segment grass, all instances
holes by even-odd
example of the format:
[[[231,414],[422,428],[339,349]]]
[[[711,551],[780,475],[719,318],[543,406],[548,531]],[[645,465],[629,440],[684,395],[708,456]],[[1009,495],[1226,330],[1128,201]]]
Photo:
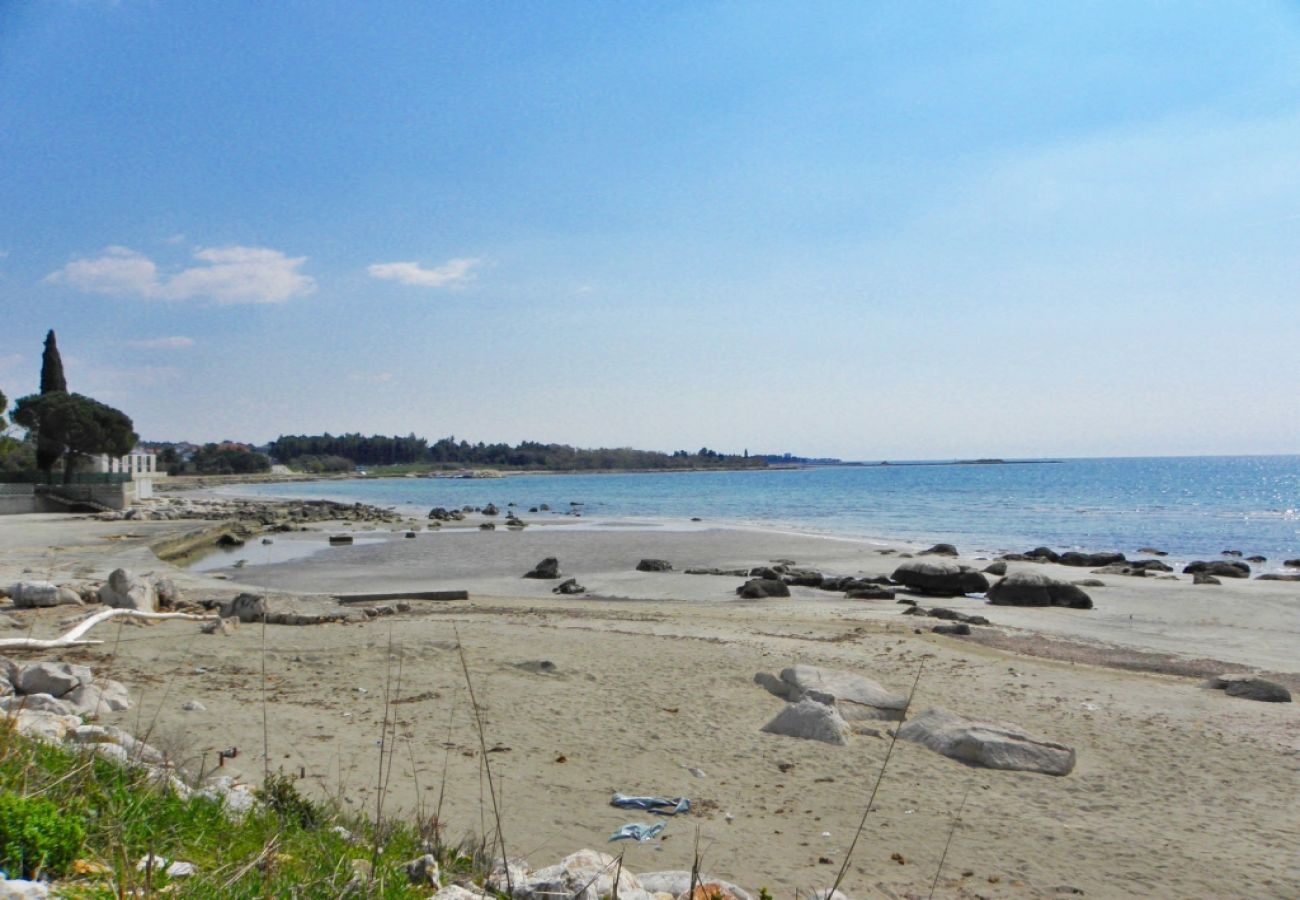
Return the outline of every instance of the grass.
[[[59,821],[58,843],[50,853],[26,851],[27,873],[57,879],[63,896],[93,898],[144,896],[165,893],[202,898],[353,896],[383,898],[428,898],[431,888],[410,884],[402,864],[431,851],[438,858],[446,881],[481,875],[482,857],[440,844],[436,822],[385,821],[379,834],[370,821],[301,795],[292,777],[273,773],[260,793],[263,803],[240,819],[230,819],[219,801],[198,795],[187,798],[160,784],[144,769],[124,766],[83,750],[72,750],[19,736],[9,729],[0,729],[0,803],[17,829]],[[198,874],[170,882],[161,863],[139,871],[136,864],[150,856],[195,864]],[[354,859],[371,864],[372,878],[363,882],[355,878]],[[21,841],[9,836],[0,853],[21,852]]]

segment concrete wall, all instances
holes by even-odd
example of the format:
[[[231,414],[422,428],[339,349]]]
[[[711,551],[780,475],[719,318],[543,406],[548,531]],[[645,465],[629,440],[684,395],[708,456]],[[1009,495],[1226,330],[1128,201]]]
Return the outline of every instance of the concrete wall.
[[[93,501],[111,509],[120,510],[132,505],[137,498],[138,482],[125,482],[112,484],[93,484],[55,485],[56,491],[64,496]],[[42,512],[67,512],[68,506],[45,499],[35,491],[36,485],[24,484],[0,483],[0,515]],[[150,497],[152,484],[150,480],[145,488]]]
[[[0,515],[33,513],[43,511],[39,502],[35,495],[34,484],[24,484],[0,483]]]

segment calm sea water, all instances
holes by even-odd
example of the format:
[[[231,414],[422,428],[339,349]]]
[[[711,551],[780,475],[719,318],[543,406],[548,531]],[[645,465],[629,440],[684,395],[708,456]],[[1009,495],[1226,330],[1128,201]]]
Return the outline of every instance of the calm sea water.
[[[686,520],[697,516],[712,524],[738,523],[805,532],[916,543],[953,542],[964,552],[1022,550],[1043,544],[1059,549],[1120,550],[1130,554],[1147,545],[1167,550],[1175,559],[1214,557],[1227,548],[1269,557],[1268,570],[1300,554],[1300,456],[1076,459],[1041,464],[832,467],[791,470],[582,475],[533,475],[487,480],[397,478],[239,486],[229,493],[302,498],[315,497],[388,506],[424,516],[430,507],[515,503],[520,513],[544,503],[561,512],[577,501],[584,515]]]

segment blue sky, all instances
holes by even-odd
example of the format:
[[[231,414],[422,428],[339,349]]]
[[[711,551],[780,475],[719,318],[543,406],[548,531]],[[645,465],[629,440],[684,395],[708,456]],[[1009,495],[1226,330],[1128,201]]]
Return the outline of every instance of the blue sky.
[[[0,386],[11,399],[36,390],[43,334],[57,330],[71,388],[126,410],[145,439],[270,439],[281,433],[357,431],[653,448],[782,451],[859,459],[1300,452],[1294,409],[1300,356],[1300,8],[1284,3],[393,3],[0,0]]]

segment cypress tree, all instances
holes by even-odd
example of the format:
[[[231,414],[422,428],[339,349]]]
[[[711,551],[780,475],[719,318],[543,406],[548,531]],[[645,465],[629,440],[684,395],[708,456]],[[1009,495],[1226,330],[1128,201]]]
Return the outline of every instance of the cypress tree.
[[[45,340],[42,362],[40,393],[44,394],[54,392],[67,392],[67,386],[63,370],[63,366],[56,342],[55,332],[50,329]]]

